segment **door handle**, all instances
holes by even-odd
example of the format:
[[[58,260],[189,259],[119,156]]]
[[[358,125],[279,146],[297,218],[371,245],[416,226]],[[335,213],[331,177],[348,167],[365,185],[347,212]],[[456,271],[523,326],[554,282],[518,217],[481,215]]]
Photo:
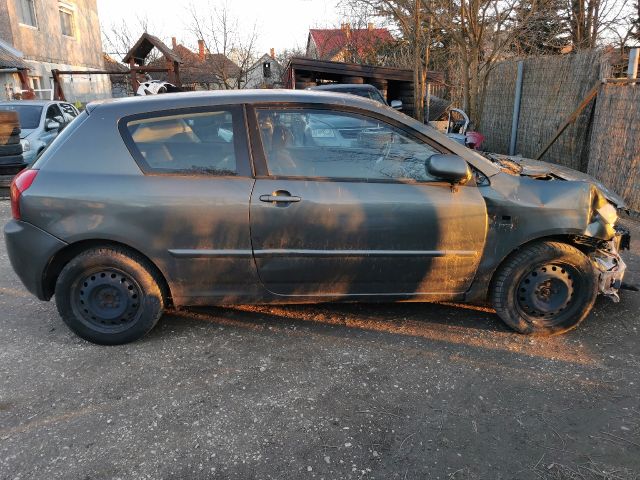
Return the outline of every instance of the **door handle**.
[[[260,201],[270,203],[295,203],[301,201],[301,197],[297,196],[293,196],[288,193],[290,192],[280,191],[276,191],[271,194],[267,195],[262,195],[259,197]]]

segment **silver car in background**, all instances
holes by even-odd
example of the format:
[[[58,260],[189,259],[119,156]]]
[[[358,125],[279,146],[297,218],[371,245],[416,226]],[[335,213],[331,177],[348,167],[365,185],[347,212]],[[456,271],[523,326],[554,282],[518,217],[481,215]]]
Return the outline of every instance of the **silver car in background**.
[[[29,165],[37,158],[58,135],[79,113],[78,109],[70,103],[57,101],[35,100],[19,100],[21,101],[0,102],[0,110],[9,110],[18,112],[20,123],[21,133],[20,133],[24,162]]]

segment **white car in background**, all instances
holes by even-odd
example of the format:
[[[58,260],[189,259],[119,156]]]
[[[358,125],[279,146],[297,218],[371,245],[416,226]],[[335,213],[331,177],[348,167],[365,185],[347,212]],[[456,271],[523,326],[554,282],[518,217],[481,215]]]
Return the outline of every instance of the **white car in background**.
[[[21,131],[20,135],[23,152],[24,162],[29,165],[33,163],[37,157],[79,113],[78,109],[70,103],[58,101],[36,100],[20,100],[18,101],[0,102],[0,110],[18,111]]]

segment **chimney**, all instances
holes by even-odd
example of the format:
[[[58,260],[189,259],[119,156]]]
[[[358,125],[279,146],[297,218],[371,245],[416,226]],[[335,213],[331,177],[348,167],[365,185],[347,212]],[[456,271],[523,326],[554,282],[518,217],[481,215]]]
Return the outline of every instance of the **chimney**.
[[[270,55],[272,59],[275,59],[275,50],[276,49],[272,48],[270,50]]]
[[[368,23],[367,26],[368,30],[371,31],[374,29],[374,24],[372,23]]]
[[[199,39],[201,40],[198,40],[199,53],[198,51],[199,58],[202,62],[205,58],[205,45],[204,40]]]
[[[341,29],[344,33],[346,38],[349,39],[350,39],[351,33],[351,27],[350,23],[345,23],[341,24]]]
[[[171,38],[172,42],[172,47],[174,50],[177,46],[177,41],[176,37],[173,37]]]

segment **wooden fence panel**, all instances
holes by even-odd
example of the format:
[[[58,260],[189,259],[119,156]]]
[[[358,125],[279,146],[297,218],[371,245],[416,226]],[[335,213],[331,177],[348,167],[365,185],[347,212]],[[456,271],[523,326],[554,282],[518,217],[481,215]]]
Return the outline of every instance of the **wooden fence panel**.
[[[590,89],[595,86],[601,75],[602,54],[598,51],[586,51],[571,55],[534,57],[525,59],[516,153],[529,158],[535,157],[558,128],[575,109]],[[499,153],[508,153],[514,98],[517,60],[511,60],[498,64],[490,74],[480,130],[487,137],[483,147],[487,150]],[[580,114],[575,123],[568,128],[542,159],[580,170],[586,170],[588,162],[589,124],[593,109],[591,105]]]
[[[486,136],[482,146],[484,150],[497,153],[508,153],[513,112],[517,71],[517,61],[509,60],[496,65],[489,76],[480,128],[480,132]]]
[[[591,132],[590,150],[588,166],[588,173],[597,178],[625,199],[630,209],[636,212],[640,212],[640,85],[624,85],[606,84],[601,87],[596,100],[596,105]]]

